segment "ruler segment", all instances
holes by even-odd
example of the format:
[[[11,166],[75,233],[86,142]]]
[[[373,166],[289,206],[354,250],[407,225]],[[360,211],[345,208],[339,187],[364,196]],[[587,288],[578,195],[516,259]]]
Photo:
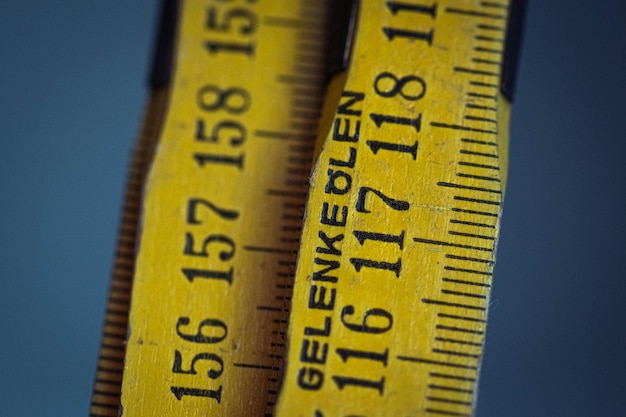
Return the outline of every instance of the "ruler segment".
[[[267,2],[201,0],[180,2],[178,30],[168,106],[144,192],[137,246],[129,239],[120,250],[130,261],[136,257],[130,314],[112,315],[112,322],[128,319],[128,335],[123,373],[121,407],[124,416],[179,416],[210,415],[221,416],[272,415],[283,375],[286,330],[300,234],[317,125],[317,117],[325,86],[326,2],[286,1]],[[98,400],[107,385],[98,383]],[[138,202],[126,204],[134,209]]]
[[[125,195],[125,203],[120,224],[118,240],[118,248],[114,262],[100,347],[95,377],[95,384],[89,412],[90,417],[104,416],[117,417],[121,392],[121,380],[128,327],[127,315],[131,292],[134,269],[134,252],[130,257],[127,247],[134,248],[137,236],[136,231],[142,190],[159,132],[162,118],[165,112],[168,94],[166,88],[156,88],[152,92],[147,104],[141,130],[132,157]],[[105,383],[107,387],[107,396],[100,395],[97,386]],[[109,354],[112,350],[116,352],[114,358]]]
[[[469,416],[473,415],[485,335],[505,180],[509,105],[500,91],[503,54],[509,7],[508,1],[402,1],[363,0],[360,4],[349,70],[332,81],[318,147],[302,234],[289,323],[287,369],[276,415],[280,417],[377,416]]]

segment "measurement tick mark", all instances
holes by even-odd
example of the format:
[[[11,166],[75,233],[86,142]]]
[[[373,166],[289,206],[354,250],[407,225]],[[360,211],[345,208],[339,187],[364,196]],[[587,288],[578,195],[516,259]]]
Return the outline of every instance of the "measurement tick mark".
[[[494,264],[493,260],[470,257],[465,257],[452,254],[446,254],[445,257],[449,259],[461,260],[464,261],[480,263],[486,264],[490,266]]]
[[[497,142],[485,141],[467,138],[461,138],[461,142],[468,143],[484,145],[491,146],[497,146]],[[465,106],[468,107],[470,107],[470,105]]]
[[[467,401],[454,400],[445,398],[433,397],[430,396],[426,397],[428,401],[436,402],[440,402],[452,404],[464,405],[471,406],[472,404],[471,402]]]
[[[460,280],[448,278],[443,277],[441,281],[454,283],[458,284],[465,285],[479,286],[489,288],[492,286],[484,283],[480,283],[469,281]]]
[[[482,251],[490,252],[493,250],[489,248],[478,247],[469,245],[465,245],[448,242],[417,238],[417,237],[412,239],[416,242],[437,245],[454,247],[466,249],[472,249]]]
[[[499,26],[489,25],[483,24],[479,24],[478,23],[477,28],[487,30],[499,31],[503,31],[504,29],[503,27]]]
[[[499,76],[498,72],[487,71],[464,67],[455,67],[453,68],[455,72],[467,73],[472,74],[490,76]]]
[[[486,308],[484,307],[468,305],[456,303],[447,302],[443,301],[424,298],[421,301],[426,304],[431,304],[443,306],[448,307],[454,307],[468,309],[473,310],[486,311]],[[477,346],[481,346],[479,343]]]
[[[469,84],[475,86],[485,87],[492,88],[498,88],[497,84],[492,84],[483,82],[475,81],[469,81]],[[482,108],[495,111],[496,109],[492,107],[482,107]],[[479,60],[477,57],[473,59],[477,61],[475,62],[481,62],[486,60]],[[466,103],[466,107],[470,107],[473,105],[467,104]],[[481,106],[475,106],[475,108],[481,108]],[[491,61],[489,62],[494,62],[495,64],[495,61]]]
[[[501,167],[497,166],[494,166],[482,164],[473,163],[465,161],[460,161],[459,160],[458,165],[463,166],[467,166],[471,167],[488,169],[493,170],[499,171]]]
[[[456,392],[469,394],[473,394],[474,392],[473,390],[469,389],[464,389],[455,387],[445,386],[433,384],[429,384],[427,388],[434,390],[438,390]]]
[[[468,190],[479,191],[497,194],[501,194],[503,193],[499,190],[490,189],[478,187],[468,186],[460,184],[445,182],[438,182],[437,185],[444,187],[463,189]]]
[[[487,320],[470,317],[464,316],[454,315],[443,313],[438,313],[437,316],[443,318],[448,318],[466,321],[478,322],[482,323],[486,323],[486,321]]]
[[[462,173],[458,173],[456,174],[458,177],[469,178],[496,182],[500,182],[502,181],[498,178],[483,176],[474,175],[470,174]],[[466,165],[468,164],[470,163],[466,163]],[[461,163],[458,164],[462,165]]]
[[[484,335],[484,331],[469,329],[456,327],[452,326],[436,325],[436,328],[442,330],[446,330],[456,332],[472,334],[480,335]]]
[[[403,356],[397,355],[397,359],[404,361],[411,362],[422,363],[434,365],[464,369],[468,369],[477,370],[477,366],[458,364],[447,362],[439,361],[428,359],[415,357]]]
[[[470,97],[486,99],[497,101],[497,96],[473,92],[469,92],[466,94]],[[471,116],[466,116],[465,119],[472,120],[482,120],[480,119],[474,118]],[[497,121],[493,121],[488,119],[487,120],[493,123],[497,123]]]
[[[461,125],[451,124],[439,122],[430,122],[431,126],[435,127],[446,128],[454,130],[458,130],[476,132],[490,134],[497,134],[497,132],[493,130],[474,128]]]
[[[458,196],[454,196],[454,200],[460,201],[464,201],[482,204],[499,206],[502,204],[498,201],[492,201],[488,200],[476,199],[466,197]]]
[[[455,224],[460,224],[470,226],[483,227],[493,229],[495,229],[495,226],[493,225],[482,223],[473,222],[457,220],[458,219],[450,219],[450,223]]]
[[[253,369],[268,370],[280,370],[280,368],[278,367],[262,365],[252,364],[236,363],[232,364],[236,367],[249,368]]]
[[[479,40],[501,43],[505,41],[503,39],[485,36],[481,36],[479,36],[481,35],[475,36],[475,39]]]
[[[425,408],[426,413],[441,415],[457,417],[471,417],[471,414],[456,412],[444,410],[435,409],[429,408]]]
[[[463,149],[459,151],[461,154],[479,156],[490,158],[498,159],[499,158],[497,154],[495,154],[480,152],[472,151]]]
[[[470,358],[477,359],[481,356],[480,355],[474,354],[469,354],[469,353],[453,351],[440,349],[432,349],[433,353],[437,353],[447,355],[457,356],[466,357]]]
[[[432,372],[428,374],[431,376],[431,377],[449,379],[459,380],[460,381],[475,382],[476,380],[475,378],[467,377],[463,377],[455,375],[445,374]]]
[[[489,48],[481,47],[474,47],[474,50],[480,52],[484,52],[498,54],[502,54],[502,50],[498,49]]]
[[[489,272],[486,272],[468,269],[452,267],[450,266],[444,266],[444,269],[450,271],[462,272],[487,276],[492,276],[493,274]]]
[[[441,293],[450,295],[454,295],[464,297],[475,298],[482,299],[486,299],[486,296],[477,294],[454,291],[442,289]]]
[[[474,10],[470,10],[447,7],[445,10],[446,12],[451,13],[465,15],[469,16],[482,17],[490,18],[498,20],[502,20],[505,19],[505,16],[497,14],[487,13],[479,11]]]
[[[465,233],[454,231],[449,231],[447,232],[451,235],[468,237],[486,240],[495,241],[495,238],[491,236],[479,235],[477,234]]]

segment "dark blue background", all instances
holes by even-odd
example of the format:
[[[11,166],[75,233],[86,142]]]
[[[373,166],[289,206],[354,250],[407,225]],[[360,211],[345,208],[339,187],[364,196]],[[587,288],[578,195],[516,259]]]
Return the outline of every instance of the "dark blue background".
[[[510,177],[506,198],[478,411],[478,417],[555,416],[624,416],[626,412],[626,215],[624,194],[626,137],[626,2],[622,1],[535,0],[530,7],[513,120]],[[0,408],[5,416],[87,416],[88,408],[128,158],[146,96],[145,82],[158,4],[155,0],[129,1],[39,0],[0,2]]]

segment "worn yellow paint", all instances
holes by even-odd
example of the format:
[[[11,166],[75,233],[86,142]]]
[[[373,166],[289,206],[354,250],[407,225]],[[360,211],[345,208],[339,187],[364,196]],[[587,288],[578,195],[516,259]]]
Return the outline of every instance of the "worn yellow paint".
[[[320,134],[321,145],[312,177],[299,255],[289,328],[288,364],[276,415],[280,417],[417,416],[431,415],[466,416],[473,415],[500,220],[500,205],[505,181],[509,106],[499,91],[501,53],[506,23],[506,3],[448,0],[436,1],[436,15],[423,10],[395,10],[384,0],[362,0],[351,63],[343,81],[332,85],[345,92],[333,117]],[[387,38],[382,28],[395,28],[434,34],[430,45],[425,39]],[[371,113],[414,119],[421,113],[421,128],[386,122],[377,127]],[[415,160],[409,151],[378,149],[375,154],[369,140],[408,146],[418,143]],[[403,91],[408,98],[391,93],[394,83],[388,72],[398,79],[420,76],[426,87],[422,98],[418,98],[424,85],[406,78]],[[397,201],[392,208],[371,192],[366,192],[365,207],[359,208],[359,194],[370,187]],[[341,109],[357,93],[364,93],[363,100]],[[347,130],[352,138],[337,139],[337,131]],[[435,2],[402,2],[406,4],[431,5]],[[363,240],[364,232],[379,234]],[[351,152],[355,155],[353,168],[349,163]],[[381,95],[375,92],[376,77]]]
[[[295,87],[311,91],[303,100],[317,101],[316,92],[321,90],[321,66],[309,62],[310,73],[293,83],[280,81],[280,76],[293,74],[299,51],[321,56],[322,50],[314,43],[304,52],[294,23],[301,19],[304,10],[298,1],[243,2],[195,1],[182,1],[177,41],[175,65],[168,110],[145,190],[133,290],[121,401],[123,416],[253,416],[271,413],[281,377],[287,299],[289,295],[306,190],[316,119],[304,120],[313,127],[296,125],[292,113]],[[323,5],[314,16],[307,16],[307,30],[323,37]],[[294,132],[311,140],[284,140],[259,136],[257,131]],[[253,53],[223,50],[208,51],[206,42],[255,48]],[[227,156],[232,160],[210,161],[204,154]],[[286,190],[294,195],[285,197],[267,190]],[[198,200],[206,201],[223,210],[221,214]],[[287,173],[293,166],[304,173]],[[223,123],[216,136],[213,128]],[[200,133],[199,120],[205,129]]]

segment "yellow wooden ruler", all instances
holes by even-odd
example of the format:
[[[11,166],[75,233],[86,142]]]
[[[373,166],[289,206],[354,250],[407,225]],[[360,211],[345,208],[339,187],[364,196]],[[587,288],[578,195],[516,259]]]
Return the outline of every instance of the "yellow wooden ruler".
[[[154,91],[129,188],[90,416],[160,416],[410,416],[433,415],[468,416],[473,413],[484,336],[505,178],[509,108],[507,97],[515,72],[501,73],[515,63],[516,47],[504,47],[513,12],[508,1],[444,0],[389,1],[371,0],[334,2],[300,1],[190,0],[166,4],[172,46],[165,48],[162,78],[171,82]],[[329,32],[338,39],[327,50]]]
[[[282,373],[289,304],[316,130],[326,81],[326,2],[284,1],[269,2],[194,0],[170,3],[168,13],[178,14],[174,66],[166,112],[141,205],[130,312],[117,291],[120,284],[114,281],[109,311],[113,312],[105,331],[90,415],[117,415],[119,406],[125,416],[148,415],[263,415],[272,413]],[[126,258],[133,258],[133,242],[124,246]],[[123,336],[127,320],[128,334],[124,353]],[[119,396],[119,380],[123,373],[121,407]],[[131,241],[135,228],[123,237]]]
[[[321,136],[323,144],[313,171],[297,269],[289,331],[288,366],[278,408],[277,417],[472,415],[484,339],[505,179],[509,105],[501,92],[501,72],[509,4],[505,1],[438,0],[405,2],[362,0],[360,7],[349,70],[331,87],[340,91],[338,103],[329,100],[326,110],[334,111],[334,117]]]
[[[308,186],[309,165],[323,79],[324,3],[284,2],[223,2],[209,1],[181,1],[175,69],[169,108],[146,186],[130,316],[121,405],[125,416],[153,415],[186,416],[193,412],[218,415],[271,414],[277,394],[283,361],[282,356],[295,257],[300,234],[304,200]]]

